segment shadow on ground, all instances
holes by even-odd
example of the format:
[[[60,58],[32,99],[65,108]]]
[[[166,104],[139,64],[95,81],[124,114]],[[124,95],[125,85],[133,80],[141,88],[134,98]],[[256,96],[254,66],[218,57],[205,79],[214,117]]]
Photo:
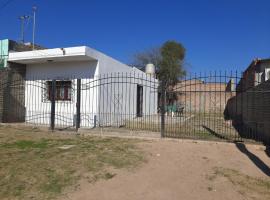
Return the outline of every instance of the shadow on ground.
[[[202,127],[206,130],[211,134],[216,137],[220,139],[224,139],[228,140],[230,139],[225,136],[216,132],[210,128],[204,125]]]
[[[245,144],[237,142],[236,144],[235,142],[235,144],[239,151],[246,155],[262,172],[268,176],[270,176],[270,170],[269,166],[266,165],[261,159],[251,152],[246,148]],[[269,147],[265,150],[267,155],[269,156]]]
[[[266,146],[265,152],[268,157],[270,157],[270,146]]]

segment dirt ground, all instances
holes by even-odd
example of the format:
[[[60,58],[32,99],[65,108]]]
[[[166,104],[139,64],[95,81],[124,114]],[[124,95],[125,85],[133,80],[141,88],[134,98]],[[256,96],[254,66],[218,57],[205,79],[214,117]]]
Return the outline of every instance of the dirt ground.
[[[192,199],[209,200],[214,199],[227,200],[258,199],[256,200],[270,199],[270,159],[267,154],[264,146],[224,143],[183,140],[155,140],[142,143],[141,146],[148,154],[148,161],[132,171],[129,170],[119,171],[116,176],[109,180],[102,180],[93,184],[91,183],[81,182],[79,189],[74,192],[68,193],[60,199],[85,200],[139,200],[143,199],[152,200],[177,200],[182,199],[187,200]]]

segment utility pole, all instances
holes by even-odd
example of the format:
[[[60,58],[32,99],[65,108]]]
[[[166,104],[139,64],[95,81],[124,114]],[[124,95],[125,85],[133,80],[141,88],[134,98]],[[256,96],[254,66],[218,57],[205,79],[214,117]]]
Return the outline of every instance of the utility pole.
[[[32,7],[33,11],[33,29],[32,38],[33,36],[32,41],[32,50],[36,49],[35,48],[35,33],[36,19],[36,13],[37,7],[35,6]]]
[[[28,17],[30,16],[24,15],[22,16],[21,17],[20,15],[19,20],[21,20],[21,42],[24,43],[24,28],[25,20],[30,18]]]

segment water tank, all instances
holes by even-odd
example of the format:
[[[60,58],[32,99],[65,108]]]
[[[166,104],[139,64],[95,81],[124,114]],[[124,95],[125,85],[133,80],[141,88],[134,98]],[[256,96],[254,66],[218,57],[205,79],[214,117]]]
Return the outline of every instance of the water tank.
[[[155,68],[154,64],[150,63],[146,65],[145,69],[145,73],[151,75],[155,75]]]

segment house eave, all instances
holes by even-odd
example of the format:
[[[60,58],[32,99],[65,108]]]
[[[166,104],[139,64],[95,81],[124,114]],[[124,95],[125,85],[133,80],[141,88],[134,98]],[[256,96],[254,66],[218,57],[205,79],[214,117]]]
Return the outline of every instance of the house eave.
[[[39,50],[20,52],[9,52],[9,56],[8,61],[10,62],[22,64],[37,64],[49,62],[61,62],[82,61],[96,61],[97,59],[96,57],[90,56],[86,53],[86,49],[85,45],[80,47],[59,48],[52,49],[40,50]]]

